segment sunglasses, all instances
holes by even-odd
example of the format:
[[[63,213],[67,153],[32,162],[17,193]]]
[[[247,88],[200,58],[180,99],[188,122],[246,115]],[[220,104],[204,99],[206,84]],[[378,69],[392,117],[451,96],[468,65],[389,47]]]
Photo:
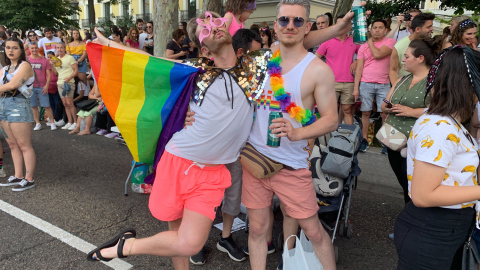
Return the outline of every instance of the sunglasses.
[[[219,27],[223,26],[228,19],[224,18],[217,18],[213,19],[213,17],[211,13],[206,11],[205,16],[206,16],[204,20],[197,18],[197,21],[196,19],[197,24],[206,27],[202,29],[200,33],[199,38],[200,43],[202,43],[203,39],[211,35],[212,27]],[[209,17],[209,23],[207,20]]]
[[[277,20],[279,24],[281,27],[285,27],[289,24],[290,20],[290,18],[286,16],[282,16],[282,17],[277,18]],[[294,17],[296,18],[292,18],[294,26],[298,28],[303,26],[305,22],[305,19],[301,17]]]
[[[35,37],[35,35],[28,35],[28,37]]]

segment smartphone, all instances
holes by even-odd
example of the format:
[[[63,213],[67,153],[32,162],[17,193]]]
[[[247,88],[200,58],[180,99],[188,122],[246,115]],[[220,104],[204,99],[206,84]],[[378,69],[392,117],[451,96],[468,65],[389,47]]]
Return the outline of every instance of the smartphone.
[[[393,106],[391,102],[386,99],[382,100],[387,104],[386,107],[388,108],[392,108]]]

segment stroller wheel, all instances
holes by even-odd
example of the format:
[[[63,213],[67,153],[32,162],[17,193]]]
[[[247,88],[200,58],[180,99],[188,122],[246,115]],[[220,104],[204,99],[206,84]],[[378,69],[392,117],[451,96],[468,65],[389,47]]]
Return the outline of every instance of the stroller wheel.
[[[344,221],[340,221],[339,228],[338,227],[338,232],[339,236],[340,236],[344,237],[345,235],[345,228]]]
[[[347,225],[346,236],[349,240],[350,239],[353,237],[353,224],[349,224]]]

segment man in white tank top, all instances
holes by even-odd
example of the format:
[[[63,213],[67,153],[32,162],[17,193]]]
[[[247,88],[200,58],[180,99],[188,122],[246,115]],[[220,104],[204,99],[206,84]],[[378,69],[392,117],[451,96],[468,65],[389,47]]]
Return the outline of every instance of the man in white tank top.
[[[267,157],[285,165],[285,167],[270,178],[258,179],[244,168],[243,173],[243,179],[242,202],[247,208],[250,224],[248,245],[252,270],[266,269],[267,241],[266,236],[270,217],[269,213],[273,194],[276,194],[284,205],[284,216],[292,221],[296,219],[312,243],[316,254],[325,269],[335,269],[334,249],[328,234],[323,228],[317,215],[318,207],[311,174],[307,160],[309,155],[308,150],[308,140],[336,130],[338,118],[334,85],[334,75],[328,65],[312,54],[307,52],[303,44],[304,37],[309,31],[312,23],[308,22],[310,5],[308,0],[281,0],[277,10],[276,20],[274,26],[280,44],[273,51],[280,49],[283,84],[285,91],[291,94],[292,101],[303,108],[313,110],[316,103],[321,117],[310,125],[304,126],[284,112],[283,118],[275,119],[269,128],[281,138],[280,148],[273,148],[266,146],[269,113],[279,109],[274,104],[275,100],[271,93],[270,81],[267,81],[264,93],[268,96],[264,98],[272,101],[268,104],[258,105],[255,120],[248,141],[254,148]]]

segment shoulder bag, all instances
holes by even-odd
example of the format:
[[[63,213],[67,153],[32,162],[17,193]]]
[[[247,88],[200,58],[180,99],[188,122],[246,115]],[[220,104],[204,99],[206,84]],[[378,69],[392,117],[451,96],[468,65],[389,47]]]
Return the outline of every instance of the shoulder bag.
[[[393,126],[387,123],[388,118],[389,116],[386,117],[385,122],[376,134],[376,138],[384,145],[390,149],[395,151],[399,151],[405,147],[407,143],[408,138],[401,132]],[[400,83],[396,87],[390,98],[390,102],[395,93],[399,88],[407,79],[405,76]]]

